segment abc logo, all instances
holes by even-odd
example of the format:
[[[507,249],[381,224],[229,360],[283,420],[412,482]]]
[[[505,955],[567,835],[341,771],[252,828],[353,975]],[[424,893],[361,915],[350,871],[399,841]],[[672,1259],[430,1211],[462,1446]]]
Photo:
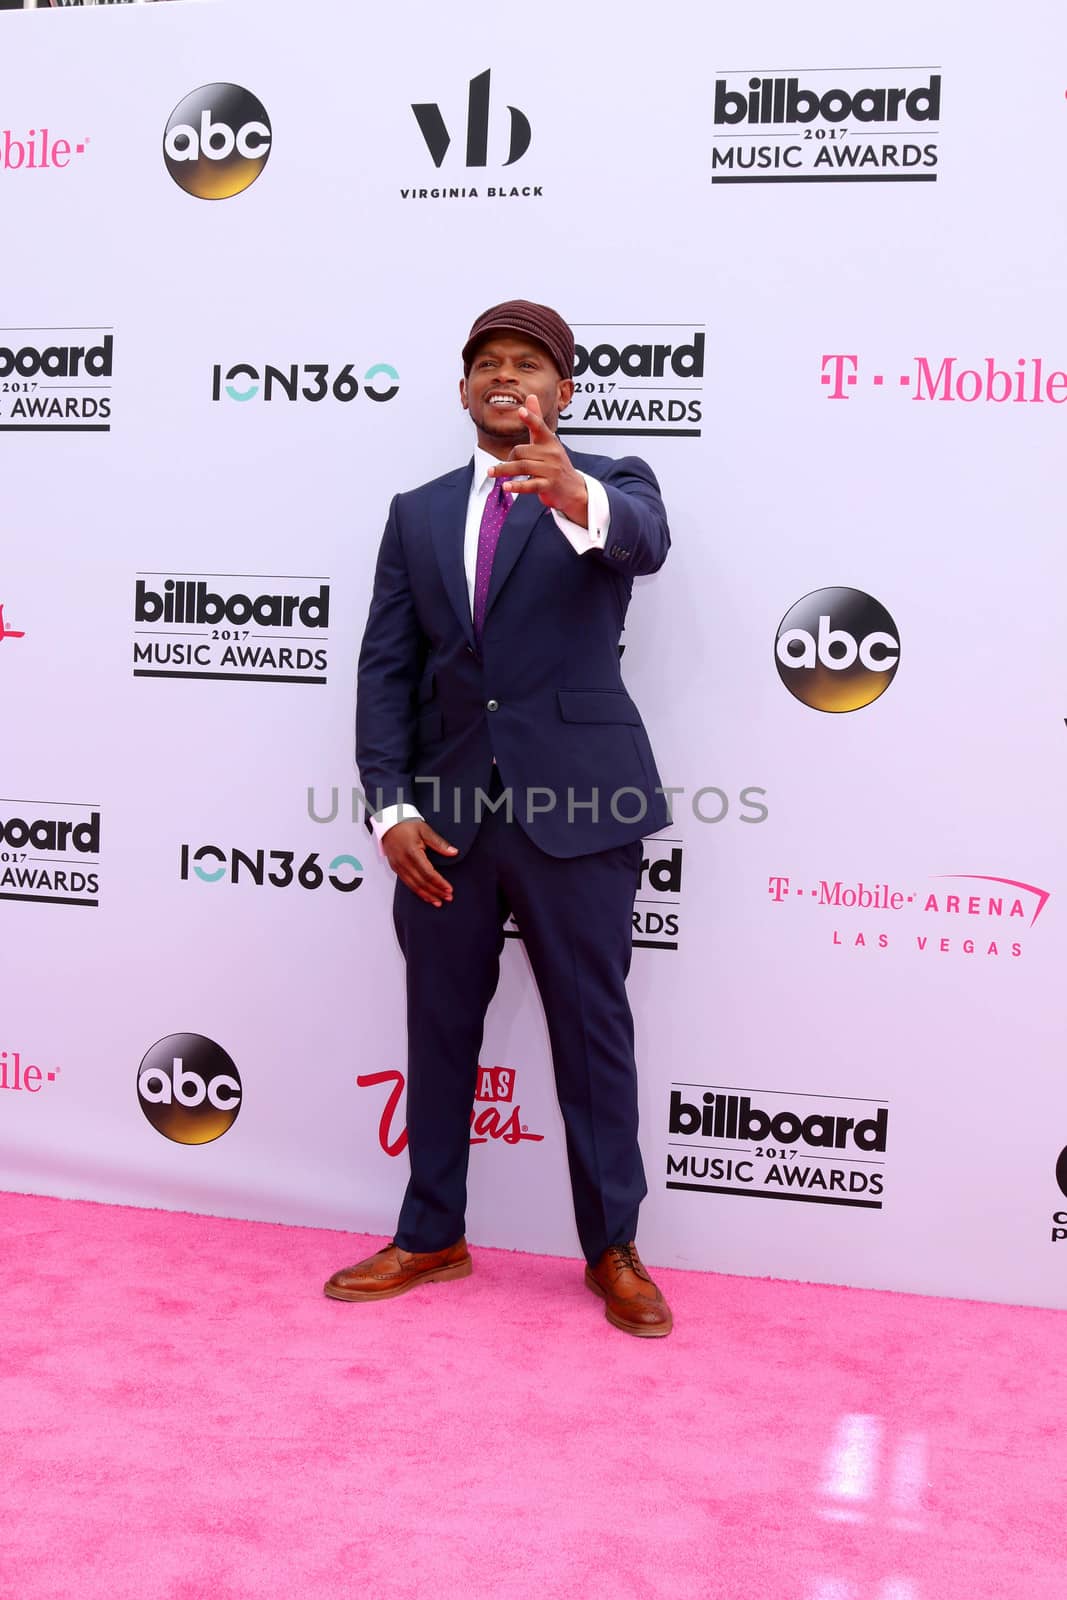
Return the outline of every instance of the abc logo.
[[[225,1051],[208,1037],[191,1033],[170,1034],[151,1047],[140,1065],[137,1082],[138,1098],[146,1118],[157,1131],[172,1141],[188,1145],[205,1144],[219,1138],[231,1127],[240,1110],[242,1089],[238,1069]]]
[[[1067,1197],[1067,1147],[1060,1154],[1057,1161],[1055,1174],[1057,1183],[1062,1193]]]
[[[218,83],[195,89],[176,106],[167,123],[163,146],[166,166],[175,182],[188,193],[202,199],[217,200],[234,196],[251,186],[265,165],[271,149],[271,127],[265,108],[253,94],[236,84]]]
[[[782,681],[794,696],[813,709],[836,713],[853,711],[871,703],[883,693],[894,677],[899,663],[899,636],[892,618],[880,603],[862,591],[841,586],[814,591],[796,603],[786,614],[778,628],[775,647],[776,666]]]

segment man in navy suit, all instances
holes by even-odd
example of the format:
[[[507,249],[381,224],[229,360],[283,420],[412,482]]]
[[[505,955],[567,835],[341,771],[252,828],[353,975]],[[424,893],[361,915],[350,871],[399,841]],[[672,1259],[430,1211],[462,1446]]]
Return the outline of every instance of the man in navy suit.
[[[485,1014],[496,987],[505,920],[514,912],[536,978],[548,1024],[586,1282],[605,1302],[609,1322],[640,1337],[670,1333],[671,1313],[635,1251],[638,1207],[647,1190],[637,1138],[638,1110],[632,1020],[625,989],[643,837],[666,825],[670,817],[642,720],[621,679],[619,643],[635,575],[657,572],[669,552],[669,531],[656,480],[644,461],[568,453],[554,431],[573,394],[574,336],[557,312],[529,301],[510,301],[482,313],[464,347],[460,398],[478,434],[474,462],[392,500],[359,661],[356,759],[383,853],[397,875],[393,918],[407,965],[409,1182],[393,1244],[328,1280],[326,1294],[342,1300],[376,1300],[472,1271],[464,1235],[469,1131]]]

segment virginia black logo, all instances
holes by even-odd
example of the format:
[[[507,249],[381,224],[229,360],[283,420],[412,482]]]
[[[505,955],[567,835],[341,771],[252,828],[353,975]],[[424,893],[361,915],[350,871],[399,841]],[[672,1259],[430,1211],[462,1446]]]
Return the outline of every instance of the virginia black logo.
[[[867,706],[885,692],[896,673],[900,656],[899,634],[891,616],[879,602],[862,591],[840,587],[813,591],[791,607],[778,626],[775,644],[775,659],[779,676],[792,695],[815,710],[838,713],[851,711]]]
[[[176,106],[166,124],[163,146],[165,163],[172,178],[186,192],[198,198],[214,200],[229,198],[248,188],[262,172],[270,153],[272,136],[269,118],[263,104],[247,90],[232,83],[215,83],[195,89]]]
[[[323,684],[327,683],[330,586],[326,578],[257,575],[144,573],[136,578],[134,600],[133,676],[147,678],[191,678],[278,683]]]
[[[99,883],[101,818],[99,810],[88,805],[0,800],[0,900],[95,907],[99,904]]]
[[[490,158],[490,73],[488,69],[469,81],[467,108],[465,162],[468,176],[489,167]],[[469,183],[464,185],[411,186],[400,188],[401,199],[421,201],[428,200],[535,198],[543,196],[540,184],[495,184],[482,187]],[[442,169],[452,143],[452,137],[439,104],[432,102],[412,103],[411,108],[435,168]],[[531,126],[522,110],[510,105],[506,108],[509,121],[506,157],[499,164],[510,168],[526,154],[531,142]],[[447,162],[454,169],[458,167],[458,156],[454,155]],[[504,155],[503,146],[494,140],[494,150]]]
[[[469,80],[465,165],[470,168],[486,167],[488,163],[490,96],[490,69]],[[414,103],[411,107],[435,166],[440,169],[452,140],[439,107],[437,103]],[[510,139],[507,158],[501,165],[511,166],[526,153],[531,141],[531,126],[523,112],[512,106],[507,106],[510,119]]]
[[[112,404],[111,395],[114,355],[114,332],[103,328],[75,329],[70,328],[0,329],[0,431],[109,433]]]
[[[155,1130],[174,1142],[191,1145],[211,1143],[227,1132],[239,1114],[243,1090],[238,1069],[227,1053],[211,1039],[195,1033],[178,1033],[167,1036],[152,1046],[141,1063],[137,1079],[138,1099],[145,1116]]]

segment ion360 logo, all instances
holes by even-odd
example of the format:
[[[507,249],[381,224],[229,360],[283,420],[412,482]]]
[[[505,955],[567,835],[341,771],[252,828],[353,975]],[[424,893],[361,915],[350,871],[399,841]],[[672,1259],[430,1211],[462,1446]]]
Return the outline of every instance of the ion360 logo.
[[[140,1106],[150,1124],[167,1139],[187,1145],[207,1144],[221,1137],[234,1123],[241,1107],[242,1087],[238,1069],[226,1052],[210,1038],[192,1033],[179,1033],[164,1037],[147,1052],[138,1071],[137,1089]]]
[[[195,89],[176,106],[167,123],[164,138],[164,159],[171,177],[186,192],[198,198],[216,200],[231,197],[248,188],[260,174],[270,154],[272,133],[269,118],[262,103],[246,89],[232,83],[215,83]]]
[[[775,647],[776,666],[781,680],[796,698],[816,710],[836,713],[852,711],[866,706],[882,695],[894,677],[899,663],[900,643],[896,625],[887,610],[873,597],[852,588],[834,587],[811,592],[791,607],[778,626]]]

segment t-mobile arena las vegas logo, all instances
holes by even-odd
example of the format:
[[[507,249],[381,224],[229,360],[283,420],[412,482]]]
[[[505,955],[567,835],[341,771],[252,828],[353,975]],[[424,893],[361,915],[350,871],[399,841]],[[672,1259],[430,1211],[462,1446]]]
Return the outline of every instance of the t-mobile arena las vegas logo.
[[[1024,938],[1035,926],[1050,897],[1049,891],[1022,881],[994,875],[950,873],[908,883],[874,877],[844,880],[811,874],[771,875],[766,890],[775,905],[788,905],[795,921],[832,948],[886,953],[1020,959],[1028,946]]]

